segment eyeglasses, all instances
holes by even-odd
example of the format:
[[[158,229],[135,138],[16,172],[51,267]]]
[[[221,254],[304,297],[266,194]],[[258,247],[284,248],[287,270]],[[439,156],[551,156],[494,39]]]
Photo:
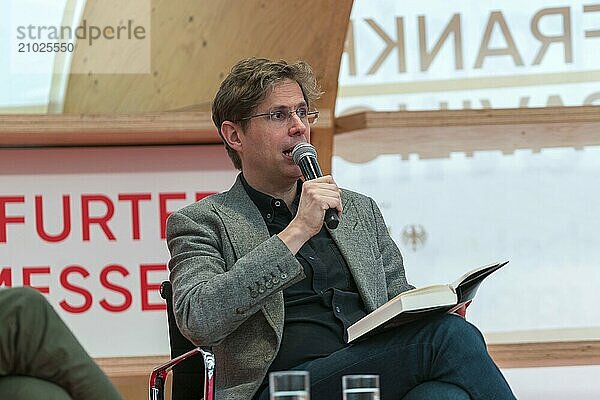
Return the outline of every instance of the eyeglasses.
[[[302,106],[294,110],[284,107],[273,110],[266,113],[262,113],[239,119],[241,120],[247,120],[258,117],[268,117],[270,122],[278,126],[283,126],[288,124],[293,114],[295,114],[302,122],[306,127],[307,124],[313,124],[318,120],[319,111],[308,111],[308,107]]]

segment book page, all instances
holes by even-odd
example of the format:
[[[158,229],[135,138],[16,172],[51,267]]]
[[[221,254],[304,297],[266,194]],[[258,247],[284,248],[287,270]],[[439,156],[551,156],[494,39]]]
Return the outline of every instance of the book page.
[[[470,270],[466,272],[450,285],[455,289],[462,283],[468,280],[473,279],[477,279],[481,275],[488,273],[488,269],[499,265],[504,263],[493,263],[495,264],[490,264]]]
[[[448,285],[431,285],[420,288],[413,289],[409,291],[405,292],[400,295],[402,304],[402,311],[409,311],[424,308],[455,304],[457,300],[456,292]]]

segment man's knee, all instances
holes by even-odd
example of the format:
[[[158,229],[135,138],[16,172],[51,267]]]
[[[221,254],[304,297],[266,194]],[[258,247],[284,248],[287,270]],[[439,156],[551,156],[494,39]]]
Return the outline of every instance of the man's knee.
[[[424,399],[447,400],[470,400],[470,396],[465,390],[454,384],[438,381],[428,381],[420,384],[411,390],[408,394],[404,396],[402,400],[420,400]]]
[[[45,307],[48,303],[44,296],[37,290],[30,287],[15,287],[13,288],[5,289],[6,291],[7,297],[6,301],[15,304],[23,304],[29,306],[37,306],[41,305]]]
[[[16,318],[19,320],[23,318],[27,315],[31,318],[36,318],[47,314],[53,310],[51,306],[43,295],[38,291],[29,287],[16,287],[0,290],[0,307],[4,310],[2,314],[4,318]]]
[[[8,376],[0,377],[0,399],[23,400],[39,399],[50,400],[71,400],[69,394],[61,387],[49,381],[32,377],[14,375],[16,376]]]
[[[470,348],[474,345],[480,345],[485,349],[485,342],[482,334],[475,326],[459,316],[451,314],[446,314],[433,321],[436,334],[442,337],[448,344],[455,345],[464,346],[468,344]]]
[[[437,325],[439,329],[442,329],[452,334],[457,333],[468,331],[474,331],[479,332],[477,328],[472,324],[465,319],[461,317],[454,314],[448,313],[441,315],[435,320]]]
[[[44,296],[37,290],[33,288],[26,286],[21,287],[15,287],[7,289],[6,290],[10,291],[15,297],[24,299],[32,301],[36,301],[45,300]]]

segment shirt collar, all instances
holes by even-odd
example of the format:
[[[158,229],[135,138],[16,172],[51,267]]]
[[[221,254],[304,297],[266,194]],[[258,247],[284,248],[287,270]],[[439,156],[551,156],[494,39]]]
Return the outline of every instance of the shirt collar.
[[[273,205],[277,200],[285,204],[284,200],[275,198],[274,197],[254,189],[246,180],[242,172],[240,176],[243,186],[248,195],[257,207],[264,219],[265,218],[270,219],[271,217],[267,217],[267,213],[272,217],[273,211]],[[292,204],[292,214],[294,215],[299,204],[300,196],[302,189],[302,180],[298,180],[296,196],[295,197]]]

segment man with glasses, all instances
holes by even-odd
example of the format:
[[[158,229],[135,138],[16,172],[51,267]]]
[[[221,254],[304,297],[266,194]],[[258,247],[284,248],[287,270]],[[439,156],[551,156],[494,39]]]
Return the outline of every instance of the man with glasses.
[[[383,332],[350,346],[345,339],[347,327],[401,292],[413,287],[406,281],[401,254],[389,235],[381,213],[373,200],[357,193],[339,189],[331,175],[304,182],[299,168],[292,159],[291,152],[296,144],[310,141],[311,125],[319,114],[310,106],[321,95],[310,66],[303,62],[293,63],[252,58],[238,62],[221,85],[213,103],[213,119],[233,164],[241,171],[231,190],[204,199],[172,214],[167,223],[167,241],[172,257],[169,264],[174,293],[174,310],[180,330],[194,343],[213,347],[217,361],[216,396],[219,400],[268,399],[267,378],[269,372],[293,369],[310,371],[312,400],[341,399],[341,377],[348,374],[371,373],[380,375],[382,395],[385,399],[417,398],[456,399],[514,399],[510,388],[489,356],[480,331],[459,316],[445,315]],[[338,228],[330,231],[323,224],[325,210],[336,209],[341,219]]]

